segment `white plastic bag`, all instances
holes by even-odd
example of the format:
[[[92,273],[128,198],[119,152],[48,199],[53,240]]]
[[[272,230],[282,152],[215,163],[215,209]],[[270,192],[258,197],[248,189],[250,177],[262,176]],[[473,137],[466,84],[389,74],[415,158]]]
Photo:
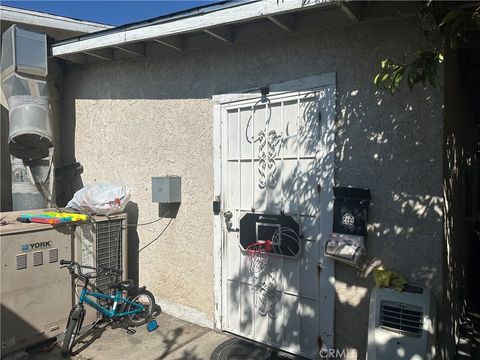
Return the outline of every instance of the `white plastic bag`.
[[[67,205],[67,208],[84,213],[107,215],[118,213],[123,211],[131,196],[130,189],[124,185],[105,183],[94,183],[94,184],[86,186],[76,192]]]

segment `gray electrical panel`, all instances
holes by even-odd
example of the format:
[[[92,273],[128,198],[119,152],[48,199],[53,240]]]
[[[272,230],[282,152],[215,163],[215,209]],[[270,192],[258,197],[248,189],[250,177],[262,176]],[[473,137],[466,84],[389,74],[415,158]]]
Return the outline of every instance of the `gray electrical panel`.
[[[181,203],[181,178],[178,176],[165,176],[163,177],[152,177],[152,201],[159,203]]]

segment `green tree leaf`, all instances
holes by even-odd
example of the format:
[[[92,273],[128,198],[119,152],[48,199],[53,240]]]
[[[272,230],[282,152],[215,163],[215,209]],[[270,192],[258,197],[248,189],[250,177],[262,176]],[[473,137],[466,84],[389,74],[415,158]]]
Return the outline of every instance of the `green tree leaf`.
[[[432,49],[420,50],[414,53],[411,63],[398,63],[388,57],[381,61],[381,69],[380,73],[376,75],[374,81],[375,85],[389,91],[392,94],[399,90],[402,82],[405,78],[408,88],[412,91],[420,81],[424,87],[428,84],[433,87],[437,87],[438,79],[438,68],[444,61],[443,49]],[[442,16],[438,28],[445,28],[443,35],[445,38],[445,43],[450,45],[452,49],[457,48],[460,41],[464,41],[466,33],[472,31],[472,27],[480,32],[480,6],[474,9],[453,9]],[[436,2],[429,1],[421,16],[431,16],[433,10],[442,11],[443,6],[436,6]],[[433,14],[438,19],[438,14]]]

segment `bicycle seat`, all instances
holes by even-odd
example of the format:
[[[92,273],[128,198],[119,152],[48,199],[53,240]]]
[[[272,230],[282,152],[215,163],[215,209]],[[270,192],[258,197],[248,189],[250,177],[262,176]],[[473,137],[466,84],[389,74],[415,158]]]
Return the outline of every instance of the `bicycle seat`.
[[[122,281],[113,283],[109,286],[114,289],[127,290],[125,291],[131,290],[134,286],[134,281],[130,279],[129,279]]]

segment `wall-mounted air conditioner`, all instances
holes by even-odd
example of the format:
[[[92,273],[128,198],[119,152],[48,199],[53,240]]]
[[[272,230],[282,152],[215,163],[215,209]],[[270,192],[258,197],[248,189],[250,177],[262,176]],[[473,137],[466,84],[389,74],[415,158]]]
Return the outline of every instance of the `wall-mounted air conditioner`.
[[[430,360],[435,358],[435,310],[434,301],[428,289],[408,285],[404,291],[400,292],[390,288],[375,288],[372,292],[370,302],[367,360],[402,360],[400,359]]]

